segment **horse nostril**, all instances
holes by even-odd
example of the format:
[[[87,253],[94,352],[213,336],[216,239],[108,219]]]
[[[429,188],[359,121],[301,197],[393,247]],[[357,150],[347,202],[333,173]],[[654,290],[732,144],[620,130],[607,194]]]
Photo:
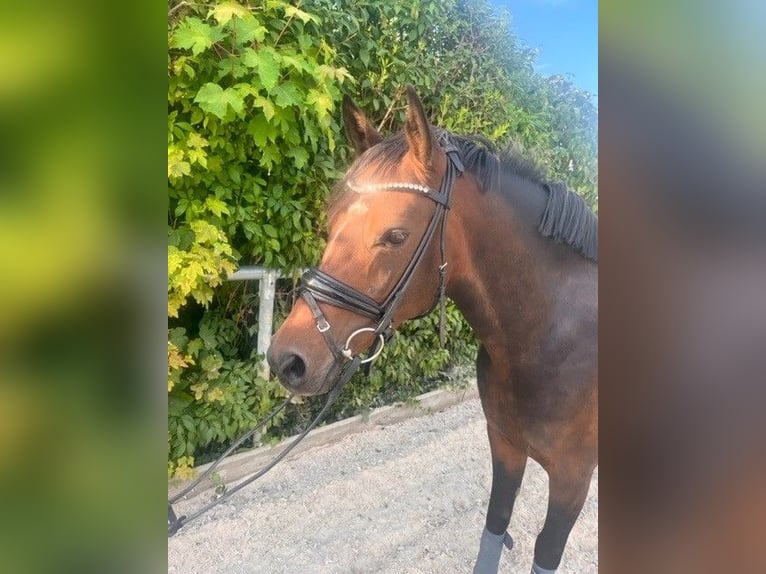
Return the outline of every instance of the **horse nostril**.
[[[285,356],[280,366],[279,371],[283,379],[288,383],[294,385],[298,384],[306,373],[306,363],[299,355],[290,353]]]

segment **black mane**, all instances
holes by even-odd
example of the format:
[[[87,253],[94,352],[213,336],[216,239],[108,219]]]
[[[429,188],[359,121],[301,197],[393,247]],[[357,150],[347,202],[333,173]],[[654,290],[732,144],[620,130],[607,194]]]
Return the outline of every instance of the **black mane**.
[[[433,132],[434,140],[438,141],[446,136],[459,150],[466,169],[478,179],[484,192],[507,194],[507,180],[511,177],[522,178],[539,185],[548,192],[548,200],[538,226],[538,233],[559,243],[566,244],[587,259],[598,262],[598,219],[582,198],[561,183],[548,182],[540,170],[516,152],[511,151],[499,152],[491,142],[479,136],[466,136],[456,135],[434,127]],[[401,162],[408,149],[404,134],[398,134],[370,148],[356,162],[343,180],[351,178],[354,173],[373,165],[376,172],[383,175],[395,169]],[[338,190],[344,188],[341,181]]]

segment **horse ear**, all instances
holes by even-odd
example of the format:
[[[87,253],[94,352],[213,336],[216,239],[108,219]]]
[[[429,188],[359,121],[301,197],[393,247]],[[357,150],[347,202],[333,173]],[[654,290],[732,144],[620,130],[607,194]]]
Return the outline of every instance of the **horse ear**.
[[[358,156],[384,139],[370,122],[365,114],[355,103],[349,96],[344,94],[343,99],[343,110],[344,126],[348,139],[356,151]]]
[[[431,168],[432,137],[429,125],[421,102],[414,88],[408,84],[406,91],[408,101],[407,120],[405,126],[405,133],[410,151],[421,166],[427,171]]]

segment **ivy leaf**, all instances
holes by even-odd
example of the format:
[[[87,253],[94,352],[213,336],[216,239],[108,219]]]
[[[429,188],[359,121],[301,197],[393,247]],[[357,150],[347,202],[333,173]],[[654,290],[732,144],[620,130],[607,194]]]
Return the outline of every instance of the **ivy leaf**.
[[[259,160],[260,165],[268,170],[272,169],[274,165],[278,165],[282,159],[281,151],[279,147],[273,145],[269,145],[261,148],[261,157]]]
[[[203,342],[199,339],[195,338],[188,343],[187,349],[187,353],[192,356],[196,356],[203,347]]]
[[[298,170],[305,166],[308,160],[309,156],[308,152],[304,148],[298,147],[292,147],[286,154],[288,157],[292,157],[295,161],[295,165]]]
[[[230,214],[228,207],[224,202],[219,199],[212,197],[207,197],[205,201],[205,205],[210,212],[219,217],[223,214]]]
[[[230,0],[220,3],[209,11],[208,17],[213,16],[221,25],[227,23],[232,17],[243,18],[247,15],[250,15],[247,8],[236,2]]]
[[[168,245],[168,275],[171,276],[181,267],[182,263],[182,258],[178,249],[178,248],[172,245]]]
[[[168,148],[168,177],[171,179],[176,179],[190,174],[190,164],[186,161],[184,161],[184,151],[176,148]]]
[[[359,51],[359,55],[360,59],[366,68],[369,66],[370,58],[370,51],[365,48],[364,48]]]
[[[274,116],[275,112],[274,106],[271,101],[267,99],[262,96],[256,96],[254,100],[254,106],[261,108],[265,117],[267,121],[271,120]]]
[[[218,66],[218,72],[215,79],[219,80],[228,75],[230,75],[236,79],[240,78],[247,74],[248,70],[241,62],[239,58],[233,57],[228,57],[221,61]]]
[[[274,141],[276,138],[276,126],[272,123],[266,120],[264,116],[260,115],[257,115],[252,118],[248,125],[248,132],[252,137],[257,146],[262,148],[267,146],[269,140]]]
[[[275,103],[281,107],[287,107],[293,105],[300,105],[301,101],[301,95],[293,83],[285,83],[275,88],[272,92],[275,98]]]
[[[193,400],[192,396],[187,393],[181,392],[168,395],[168,410],[170,415],[180,416],[184,410]]]
[[[189,209],[190,203],[189,198],[181,198],[178,202],[174,212],[177,218],[185,213]]]
[[[233,31],[233,35],[238,44],[248,44],[254,41],[258,42],[262,42],[266,36],[267,30],[252,14],[248,14],[232,21],[231,26]]]
[[[199,329],[199,337],[208,349],[216,349],[217,343],[214,329],[207,322],[201,322]],[[210,367],[211,360],[208,355],[202,359],[202,367],[206,369]]]
[[[222,40],[224,36],[221,31],[203,22],[197,18],[192,17],[185,20],[174,31],[170,42],[170,46],[175,48],[190,49],[195,56],[203,52],[212,46],[216,42]]]
[[[223,120],[225,118],[228,106],[231,106],[237,115],[243,111],[244,101],[239,92],[231,88],[222,89],[221,86],[212,82],[208,82],[200,88],[194,100],[205,111],[213,114]]]
[[[280,57],[273,48],[265,47],[258,50],[249,49],[244,52],[242,59],[243,63],[248,67],[255,68],[261,82],[267,91],[271,92],[276,85],[279,78],[280,70]]]
[[[287,65],[300,72],[308,72],[309,74],[313,74],[317,65],[309,61],[303,55],[293,51],[285,51],[280,51],[280,54],[283,64]]]
[[[298,46],[300,46],[301,52],[308,52],[314,44],[314,39],[308,34],[298,34]],[[322,48],[325,49],[330,48],[323,39],[320,42]]]
[[[263,224],[263,229],[267,236],[274,238],[278,237],[278,233],[275,227],[270,224]]]
[[[286,16],[290,18],[295,17],[299,18],[302,22],[307,23],[308,21],[312,21],[316,23],[321,23],[318,17],[312,14],[310,14],[295,7],[290,5],[285,5],[284,8]]]
[[[242,223],[243,228],[245,237],[249,240],[258,233],[258,225],[254,221],[248,220]]]
[[[206,147],[209,145],[208,141],[197,133],[198,132],[191,131],[188,136],[187,141],[187,146],[194,148],[199,148]]]
[[[329,95],[312,88],[308,93],[306,100],[306,103],[312,105],[317,112],[317,116],[321,119],[328,117],[329,112],[333,106],[333,102]]]
[[[227,172],[230,178],[235,184],[239,185],[241,180],[240,173],[239,169],[232,165],[228,165]]]

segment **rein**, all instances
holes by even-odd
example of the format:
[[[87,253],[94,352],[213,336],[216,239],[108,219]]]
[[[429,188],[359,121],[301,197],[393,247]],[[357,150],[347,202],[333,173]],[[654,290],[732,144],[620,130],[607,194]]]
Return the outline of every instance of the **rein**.
[[[307,427],[283,450],[277,455],[263,468],[251,476],[237,484],[219,497],[198,509],[189,515],[177,516],[172,505],[199,485],[203,479],[210,475],[223,460],[227,456],[237,447],[280,412],[290,401],[294,397],[293,392],[265,418],[254,427],[238,438],[217,460],[196,479],[181,491],[168,500],[168,537],[172,536],[183,526],[229,498],[235,493],[267,473],[303,440],[313,428],[317,425],[328,409],[335,401],[344,387],[359,368],[362,363],[361,356],[356,356],[344,369],[339,377],[337,382],[330,392],[324,406]]]
[[[293,397],[293,392],[260,422],[240,437],[207,469],[194,481],[168,500],[168,537],[172,536],[183,526],[229,498],[235,493],[267,473],[299,444],[320,421],[346,385],[362,365],[369,365],[378,357],[393,334],[392,315],[421,262],[437,228],[441,227],[440,250],[442,263],[439,267],[439,284],[433,303],[423,315],[429,313],[438,303],[440,307],[440,344],[444,347],[446,304],[446,217],[451,205],[452,190],[455,179],[463,174],[464,168],[457,147],[444,136],[442,144],[448,159],[446,171],[438,190],[415,183],[396,183],[359,186],[346,184],[354,192],[379,191],[393,191],[414,193],[427,197],[436,203],[436,208],[414,253],[399,279],[384,301],[380,303],[357,290],[316,268],[311,268],[302,276],[299,291],[311,311],[317,327],[337,361],[348,361],[328,395],[325,405],[305,429],[263,468],[189,515],[177,516],[172,505],[195,488],[216,469],[223,459],[282,411]],[[331,327],[319,306],[320,302],[351,311],[377,322],[376,327],[363,327],[351,333],[341,349],[332,336]],[[358,334],[372,332],[373,340],[364,359],[358,354],[354,356],[350,348],[351,342]]]

